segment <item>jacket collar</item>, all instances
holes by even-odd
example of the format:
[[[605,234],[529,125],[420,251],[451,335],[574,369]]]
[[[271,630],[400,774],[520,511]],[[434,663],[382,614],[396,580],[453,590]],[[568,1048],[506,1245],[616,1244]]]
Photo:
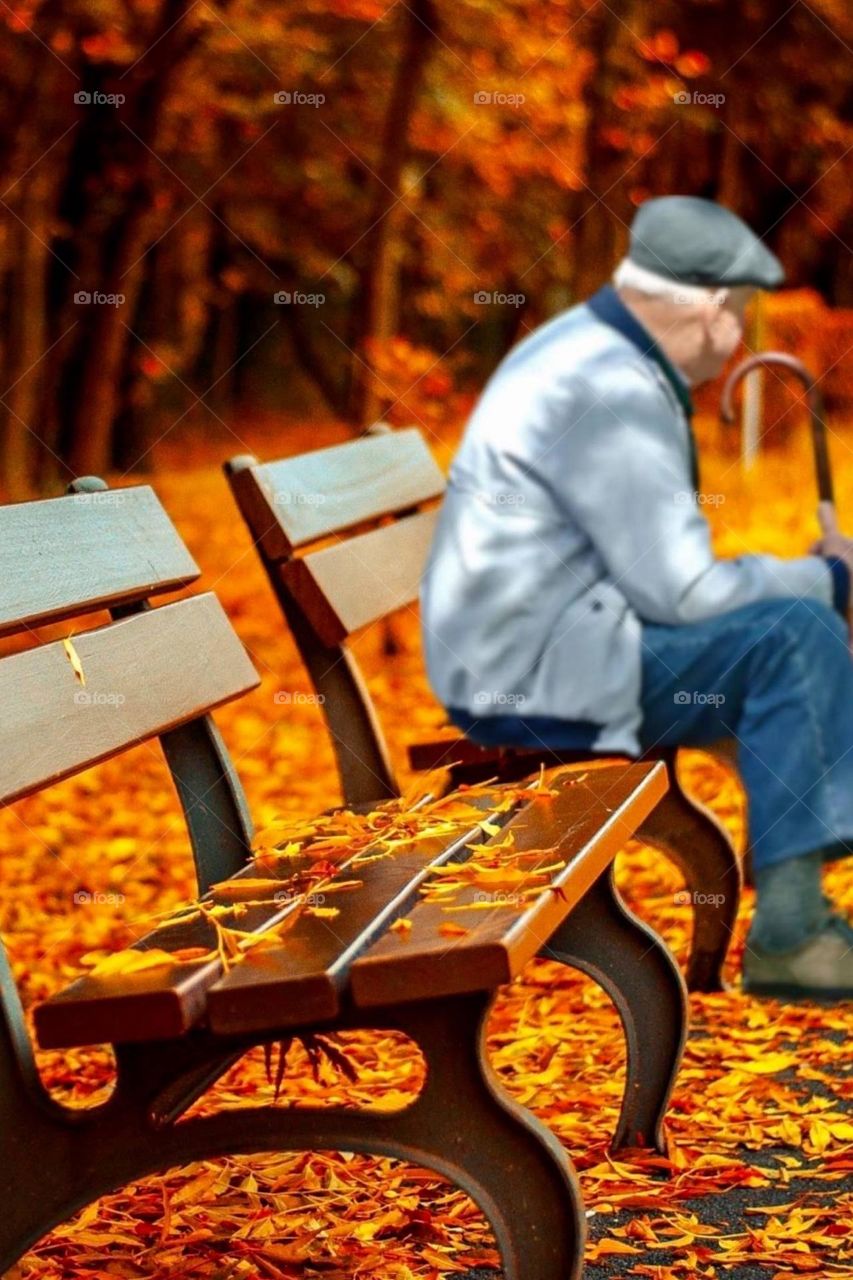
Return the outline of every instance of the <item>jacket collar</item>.
[[[658,344],[623,302],[612,285],[604,285],[586,303],[597,317],[617,330],[637,347],[643,355],[657,363],[669,381],[688,419],[692,417],[694,408],[688,385],[684,377],[674,367]]]
[[[613,286],[605,285],[587,300],[587,305],[598,318],[615,329],[637,347],[643,356],[657,363],[670,384],[686,416],[691,459],[691,469],[694,488],[699,490],[699,471],[698,454],[691,424],[694,408],[687,381],[672,364],[655,340],[622,301]]]

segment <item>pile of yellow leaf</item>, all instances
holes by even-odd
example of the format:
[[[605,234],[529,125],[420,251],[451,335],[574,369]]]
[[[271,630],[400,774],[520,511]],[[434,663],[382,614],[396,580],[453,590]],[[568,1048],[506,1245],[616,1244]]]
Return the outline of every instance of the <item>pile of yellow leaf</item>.
[[[493,1063],[509,1092],[555,1130],[578,1166],[590,1217],[589,1280],[626,1276],[671,1280],[853,1276],[853,1081],[849,1073],[853,1009],[758,1002],[732,992],[691,998],[693,1028],[669,1114],[670,1156],[612,1157],[608,1151],[624,1081],[624,1048],[616,1013],[596,986],[567,969],[538,960],[496,1003],[489,1032]],[[382,1158],[323,1152],[262,1155],[203,1162],[122,1188],[45,1237],[16,1269],[27,1280],[73,1280],[82,1277],[230,1280],[347,1280],[437,1280],[498,1263],[492,1237],[476,1206],[436,1174]],[[85,957],[102,958],[139,938],[159,918],[196,897],[191,853],[171,785],[155,744],[149,744],[0,813],[3,859],[2,931],[28,1008],[78,975]],[[317,705],[275,693],[310,689],[269,589],[213,461],[187,472],[158,475],[154,484],[204,570],[203,588],[217,590],[264,678],[261,688],[216,715],[244,783],[258,828],[304,821],[338,799],[333,758]],[[401,1034],[350,1031],[335,1041],[353,1071],[296,1041],[289,1051],[280,1085],[280,1106],[351,1104],[393,1109],[415,1096],[424,1075],[422,1056]],[[705,459],[704,486],[728,495],[712,512],[719,551],[767,550],[800,555],[817,534],[811,494],[793,494],[789,477],[811,475],[805,440],[800,452],[766,463],[748,480],[722,459]],[[394,626],[398,650],[390,660],[383,652],[380,627],[355,641],[402,777],[407,784],[404,744],[431,734],[442,719],[424,681],[415,615],[406,613]],[[619,859],[618,878],[626,898],[683,960],[689,941],[691,908],[678,900],[678,876],[661,856],[634,842]],[[108,1049],[39,1053],[40,1070],[55,1096],[84,1106],[104,1096],[113,1078]],[[743,842],[743,802],[737,780],[705,755],[687,752],[683,768],[692,788]],[[263,1049],[247,1054],[193,1109],[197,1112],[274,1100]],[[328,434],[242,442],[266,456],[328,442]],[[828,890],[853,912],[853,869],[840,863],[828,872]],[[730,975],[736,983],[750,904],[748,892],[730,956]],[[853,513],[853,486],[838,469],[839,511]]]

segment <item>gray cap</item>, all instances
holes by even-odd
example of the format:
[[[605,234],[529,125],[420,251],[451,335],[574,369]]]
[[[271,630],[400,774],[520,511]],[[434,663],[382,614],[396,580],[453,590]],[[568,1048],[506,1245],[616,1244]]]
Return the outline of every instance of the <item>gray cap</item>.
[[[738,216],[720,204],[692,196],[666,196],[648,200],[640,206],[632,222],[628,255],[630,260],[646,270],[685,284],[716,286],[751,285],[766,289],[777,289],[785,280],[782,264]]]

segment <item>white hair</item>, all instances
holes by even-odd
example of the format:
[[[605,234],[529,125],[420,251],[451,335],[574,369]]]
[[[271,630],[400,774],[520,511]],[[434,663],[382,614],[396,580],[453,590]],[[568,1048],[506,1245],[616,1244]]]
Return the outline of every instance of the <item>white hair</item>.
[[[664,299],[677,304],[683,304],[710,302],[716,305],[723,305],[730,291],[725,287],[712,288],[681,282],[648,270],[625,256],[615,268],[612,280],[614,286],[634,289],[648,296]]]

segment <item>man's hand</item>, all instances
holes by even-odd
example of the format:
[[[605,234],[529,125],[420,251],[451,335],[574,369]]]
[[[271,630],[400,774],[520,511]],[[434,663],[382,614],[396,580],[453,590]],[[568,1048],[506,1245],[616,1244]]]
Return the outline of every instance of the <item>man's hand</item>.
[[[841,533],[837,523],[837,517],[834,504],[823,500],[818,507],[818,519],[823,535],[811,548],[812,553],[827,556],[834,556],[843,560],[853,572],[853,539]]]
[[[845,562],[853,580],[853,538],[848,537],[839,530],[834,504],[823,500],[818,506],[818,519],[823,536],[812,545],[809,552],[827,557],[835,557]],[[853,599],[851,599],[848,615],[848,625],[851,637],[851,650],[853,650]]]

